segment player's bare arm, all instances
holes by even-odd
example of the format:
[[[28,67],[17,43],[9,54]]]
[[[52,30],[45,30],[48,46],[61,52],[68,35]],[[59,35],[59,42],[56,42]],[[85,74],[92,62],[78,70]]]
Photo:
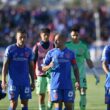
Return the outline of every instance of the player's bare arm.
[[[4,59],[2,71],[2,87],[5,91],[6,87],[6,77],[8,70],[9,60],[6,56]]]
[[[50,64],[42,67],[42,70],[45,72],[51,68],[52,68],[54,64],[52,63],[54,62],[50,62]]]
[[[103,61],[102,63],[102,67],[105,73],[107,74],[109,71],[108,65],[106,61]]]
[[[74,74],[76,79],[76,84],[75,85],[78,90],[80,88],[80,86],[79,73],[78,67],[77,64],[74,64],[73,67]]]
[[[89,68],[93,68],[94,66],[92,61],[90,60],[92,59],[86,59],[87,64]]]
[[[96,86],[100,81],[100,76],[98,74],[97,70],[95,68],[93,63],[91,59],[86,59],[87,64],[92,71],[94,76],[96,80]]]
[[[34,90],[35,89],[34,78],[34,62],[32,61],[30,61],[29,66],[29,70],[31,78],[31,89]]]

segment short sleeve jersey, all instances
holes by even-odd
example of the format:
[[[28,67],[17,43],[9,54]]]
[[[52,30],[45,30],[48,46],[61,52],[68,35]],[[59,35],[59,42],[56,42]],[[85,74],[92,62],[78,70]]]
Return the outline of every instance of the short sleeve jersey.
[[[31,49],[26,47],[22,48],[20,48],[15,44],[13,44],[9,46],[6,48],[5,54],[5,58],[6,56],[9,60],[8,75],[8,80],[9,84],[20,85],[25,85],[30,84],[29,75],[29,62],[33,60],[33,54]]]
[[[109,45],[105,46],[105,47],[103,51],[101,61],[106,61],[108,65],[109,70],[110,72],[110,45]],[[106,75],[106,79],[105,86],[106,88],[110,88],[110,75]]]
[[[72,89],[73,85],[72,87],[71,74],[71,65],[76,63],[75,57],[74,53],[70,50],[66,48],[62,50],[58,49],[59,48],[55,48],[51,50],[46,54],[46,56],[44,60],[44,65],[46,65],[50,64],[51,61],[53,61],[54,65],[51,69],[51,89]]]
[[[85,61],[86,59],[90,59],[90,53],[86,45],[80,41],[80,42],[76,44],[71,41],[69,42],[68,42],[65,44],[67,48],[68,48],[73,51],[74,51],[76,57],[76,61],[79,69],[80,77],[81,78],[82,78],[86,77],[85,70]]]

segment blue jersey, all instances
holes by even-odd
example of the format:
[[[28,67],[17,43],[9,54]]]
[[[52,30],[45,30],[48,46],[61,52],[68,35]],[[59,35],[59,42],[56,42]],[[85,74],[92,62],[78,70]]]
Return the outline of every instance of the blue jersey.
[[[107,65],[109,69],[110,72],[110,45],[106,45],[108,46],[105,46],[104,51],[103,49],[102,57],[101,61],[106,61],[108,65]],[[106,79],[105,86],[106,88],[110,88],[110,73],[106,75]]]
[[[15,44],[13,44],[9,46],[6,48],[5,54],[5,58],[6,56],[9,60],[8,71],[8,83],[12,85],[16,85],[18,86],[22,85],[23,86],[28,85],[30,84],[29,75],[29,62],[33,60],[33,55],[31,49],[27,48],[28,47],[20,48]]]
[[[72,62],[76,61],[75,60],[75,56],[74,53],[70,50],[66,48],[62,50],[58,49],[59,48],[55,48],[49,51],[48,52],[46,55],[45,59],[44,60],[44,65],[48,65],[52,60],[54,64],[53,68],[52,66],[51,75],[51,84],[50,82],[51,86],[51,89],[73,89],[71,78],[71,66]]]

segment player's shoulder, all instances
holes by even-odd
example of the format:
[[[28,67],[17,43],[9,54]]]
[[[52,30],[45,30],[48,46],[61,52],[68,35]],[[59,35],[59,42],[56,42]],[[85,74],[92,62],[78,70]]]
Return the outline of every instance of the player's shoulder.
[[[8,51],[10,51],[16,48],[16,44],[12,44],[6,47],[7,52]]]
[[[24,49],[25,47],[25,51],[32,53],[32,49],[29,47],[25,46]]]
[[[55,49],[57,48],[54,48],[52,49],[47,52],[51,53],[57,50]]]
[[[72,50],[68,48],[66,48],[66,51],[72,54],[75,54],[74,50]]]
[[[103,48],[106,50],[110,50],[110,45],[107,45]]]
[[[84,48],[88,48],[86,44],[84,42],[80,41],[80,46]]]
[[[54,53],[55,49],[55,48],[52,49],[47,52],[47,55],[51,55],[50,56]]]
[[[12,44],[6,47],[9,49],[11,49],[16,47],[16,44]]]
[[[65,45],[69,45],[73,42],[72,41],[69,41],[65,42]]]
[[[105,45],[105,48],[110,48],[110,45]]]
[[[80,44],[84,46],[86,46],[86,44],[84,42],[80,41]]]
[[[74,51],[67,48],[66,49],[65,54],[66,56],[75,57],[75,52]]]
[[[41,45],[39,41],[35,43],[33,47],[34,48],[35,48]]]
[[[66,44],[69,44],[73,41],[67,41]]]
[[[25,49],[28,50],[33,50],[29,47],[25,46]]]

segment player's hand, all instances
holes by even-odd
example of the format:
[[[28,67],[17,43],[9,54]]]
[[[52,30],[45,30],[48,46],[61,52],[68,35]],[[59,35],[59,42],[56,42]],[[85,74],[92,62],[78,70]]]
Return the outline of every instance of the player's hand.
[[[34,91],[35,87],[35,84],[33,82],[31,85],[31,91]]]
[[[94,75],[94,76],[96,80],[96,85],[100,82],[100,78],[99,75]]]
[[[50,79],[51,78],[50,71],[51,73],[51,69],[50,69],[45,72],[46,76]]]
[[[50,62],[49,66],[51,69],[54,65],[54,62]]]
[[[1,86],[4,91],[6,91],[7,85],[6,81],[2,81]]]
[[[80,85],[79,82],[75,82],[75,86],[78,91],[80,89]]]
[[[100,77],[96,69],[94,67],[92,70],[95,78],[96,80],[96,86],[100,81]]]

